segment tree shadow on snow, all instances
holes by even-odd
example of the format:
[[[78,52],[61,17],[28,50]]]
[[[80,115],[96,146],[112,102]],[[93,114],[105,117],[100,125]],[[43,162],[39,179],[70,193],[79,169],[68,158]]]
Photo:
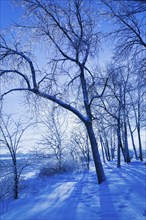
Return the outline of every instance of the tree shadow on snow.
[[[84,187],[87,187],[82,183],[84,183],[87,175],[85,174],[83,174],[83,175],[80,179],[75,182],[74,183],[73,181],[74,185],[70,185],[69,189],[68,188],[67,192],[64,191],[64,193],[67,193],[70,188],[71,186],[71,193],[67,194],[69,195],[63,198],[62,201],[58,202],[59,199],[60,201],[60,195],[57,196],[59,196],[54,202],[50,208],[49,206],[49,210],[46,210],[41,217],[49,215],[49,220],[72,220],[81,219],[82,220],[82,216],[80,219],[79,215],[80,215],[79,206],[83,201],[82,199],[82,195]],[[68,181],[64,181],[64,182],[69,183]],[[72,183],[71,181],[70,183]]]
[[[103,182],[100,186],[99,184],[99,190],[100,206],[100,220],[119,220],[119,216],[114,206],[113,199],[112,201],[112,197],[108,184],[108,182],[107,181]]]

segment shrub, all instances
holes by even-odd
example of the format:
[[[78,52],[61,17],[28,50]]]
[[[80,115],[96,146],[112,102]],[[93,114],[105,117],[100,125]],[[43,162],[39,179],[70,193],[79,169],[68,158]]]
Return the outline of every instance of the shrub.
[[[43,167],[41,167],[39,174],[39,176],[50,176],[59,174],[68,172],[72,172],[78,170],[79,168],[78,164],[76,164],[76,163],[72,161],[66,160],[67,161],[63,161],[61,166],[59,166],[57,162],[55,163],[56,162],[52,163],[50,162],[43,165]]]

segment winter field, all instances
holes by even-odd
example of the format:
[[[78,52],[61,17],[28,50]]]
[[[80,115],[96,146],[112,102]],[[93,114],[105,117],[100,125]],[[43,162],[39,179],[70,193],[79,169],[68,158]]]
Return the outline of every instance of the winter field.
[[[127,165],[128,164],[123,163],[121,168],[116,168],[116,162],[105,163],[104,167],[107,179],[104,183],[98,185],[97,182],[95,171],[93,164],[90,165],[90,171],[82,171],[75,173],[66,173],[50,177],[36,177],[31,170],[26,177],[18,200],[1,200],[1,220],[33,220],[37,219],[44,220],[44,219],[51,220],[125,220],[146,220],[146,173],[145,162],[134,161]]]
[[[146,77],[145,72],[146,56],[146,0],[92,0],[0,0],[0,59],[1,63],[0,74],[0,220],[133,220],[146,220],[146,152],[145,145],[146,105],[145,87]],[[95,170],[94,161],[96,166],[97,176]]]

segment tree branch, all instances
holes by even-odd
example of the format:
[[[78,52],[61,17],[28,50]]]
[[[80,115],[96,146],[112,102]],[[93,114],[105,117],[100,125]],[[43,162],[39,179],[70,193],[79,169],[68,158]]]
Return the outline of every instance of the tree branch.
[[[109,76],[106,80],[104,87],[100,95],[97,95],[91,98],[90,103],[89,102],[90,107],[91,107],[93,100],[97,98],[101,98],[103,96],[106,89],[109,78]]]
[[[1,76],[6,73],[15,73],[23,77],[26,83],[27,83],[28,89],[31,89],[31,87],[28,79],[27,76],[26,76],[20,72],[16,70],[1,70],[0,72],[0,76]]]

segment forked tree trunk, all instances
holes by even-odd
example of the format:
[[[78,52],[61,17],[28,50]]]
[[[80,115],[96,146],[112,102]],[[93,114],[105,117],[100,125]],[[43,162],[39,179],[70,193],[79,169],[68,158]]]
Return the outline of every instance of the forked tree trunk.
[[[131,126],[129,121],[128,119],[128,124],[131,138],[133,148],[136,160],[138,160],[138,157],[136,148],[134,139],[133,134],[133,130],[132,132]]]
[[[95,165],[97,176],[98,182],[99,184],[103,182],[106,178],[104,172],[102,164],[100,157],[97,143],[95,135],[93,129],[92,123],[90,122],[89,122],[85,124],[87,130],[87,134],[88,133],[91,146],[93,157]]]

